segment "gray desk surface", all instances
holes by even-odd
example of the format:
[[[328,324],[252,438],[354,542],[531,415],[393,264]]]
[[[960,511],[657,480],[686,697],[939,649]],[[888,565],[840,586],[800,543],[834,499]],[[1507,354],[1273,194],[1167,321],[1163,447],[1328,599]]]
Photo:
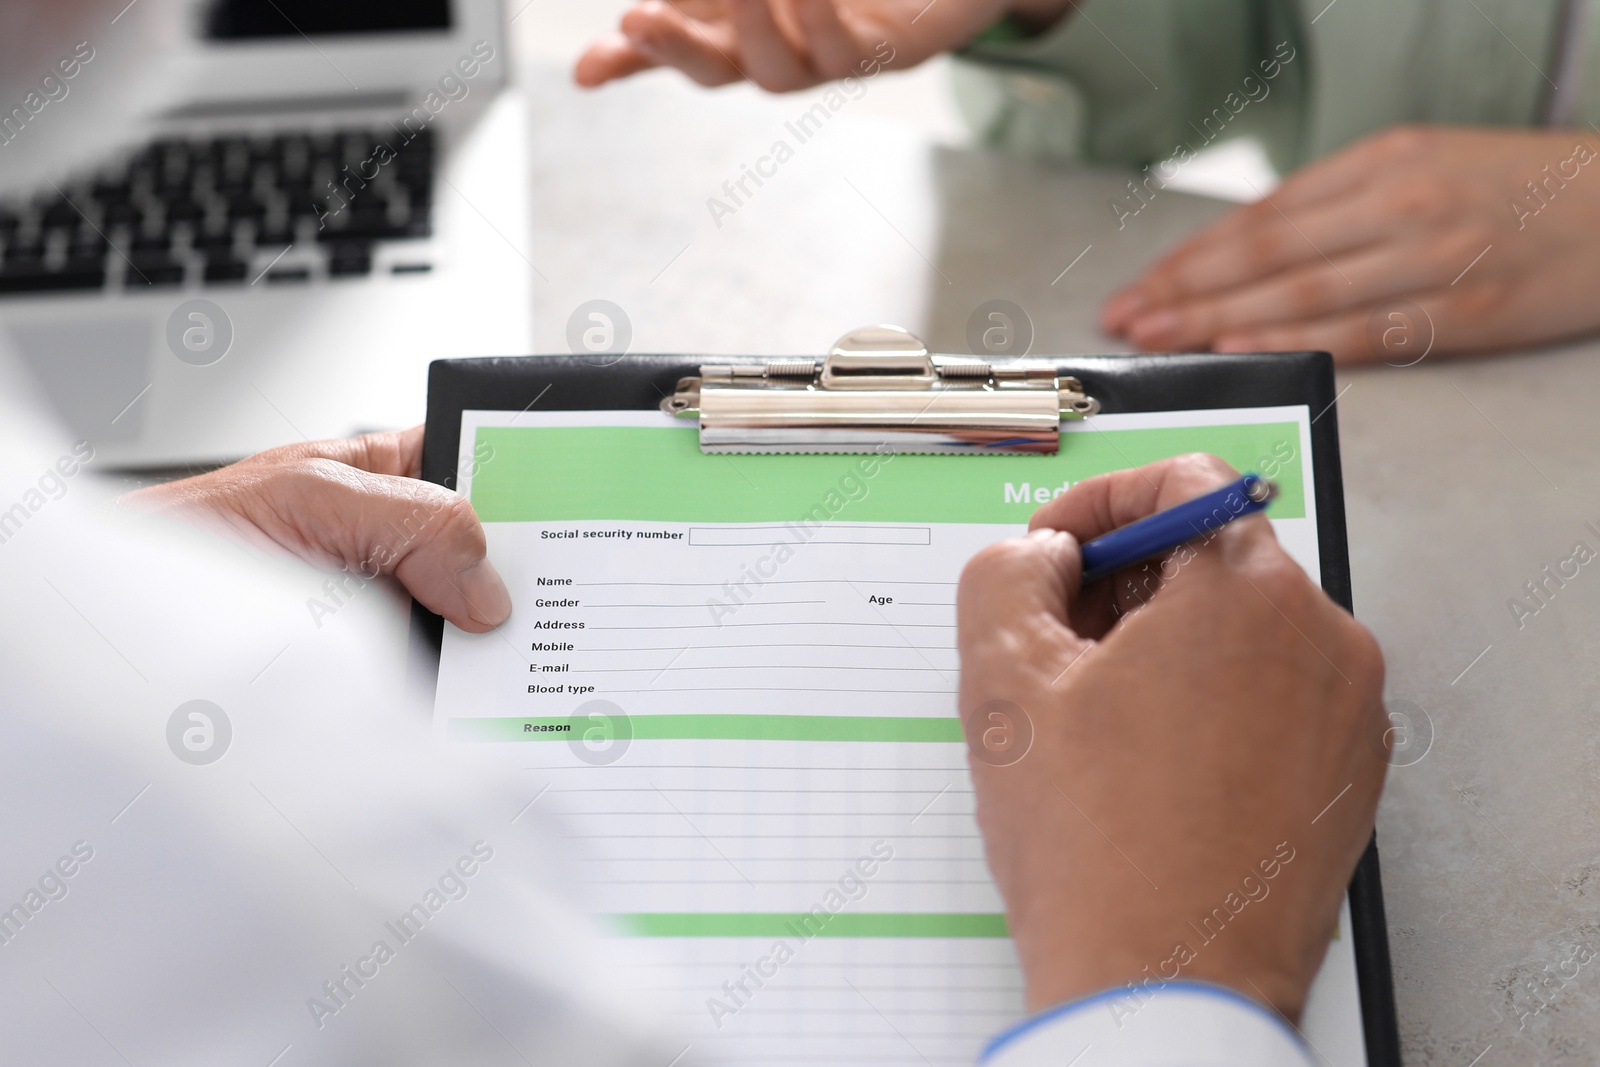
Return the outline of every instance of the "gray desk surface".
[[[1600,562],[1585,567],[1520,628],[1507,602],[1582,542],[1599,552],[1600,478],[1600,345],[1585,344],[1536,353],[1341,372],[1339,405],[1357,615],[1378,634],[1389,658],[1388,698],[1421,707],[1435,733],[1423,760],[1392,772],[1378,821],[1401,1027],[1407,1062],[1448,1065],[1593,1062],[1600,1044],[1600,962],[1579,963],[1600,948],[1600,668],[1593,650],[1600,635]],[[1119,232],[1107,204],[1126,176],[1036,164],[932,144],[908,129],[853,115],[849,102],[803,145],[787,127],[811,101],[699,92],[659,74],[588,96],[567,87],[562,72],[529,67],[524,79],[534,99],[536,331],[541,351],[565,351],[567,316],[586,299],[611,299],[631,317],[634,350],[811,354],[851,327],[880,320],[906,325],[943,351],[965,351],[966,320],[981,302],[1000,297],[1024,307],[1036,329],[1035,353],[1116,350],[1093,326],[1097,303],[1165,245],[1225,211],[1226,205],[1165,193]],[[796,152],[718,227],[706,202],[721,189],[782,139]]]

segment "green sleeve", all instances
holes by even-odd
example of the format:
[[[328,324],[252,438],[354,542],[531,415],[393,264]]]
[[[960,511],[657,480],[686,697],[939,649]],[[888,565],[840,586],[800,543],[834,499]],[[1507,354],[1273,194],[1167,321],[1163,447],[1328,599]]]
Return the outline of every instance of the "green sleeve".
[[[1310,74],[1295,0],[1087,0],[1077,11],[1038,37],[1012,41],[983,36],[959,53],[955,74],[958,103],[981,139],[993,145],[1028,155],[1139,167],[1197,151],[1218,140],[1248,134],[1261,138],[1277,165],[1288,168],[1301,161],[1301,114]]]
[[[1306,119],[1308,154],[1323,155],[1380,129],[1404,123],[1524,127],[1541,125],[1559,41],[1561,0],[1473,0],[1461,3],[1432,3],[1421,0],[1340,0],[1310,27],[1308,50],[1314,57],[1315,80]]]
[[[1541,125],[1556,84],[1551,77],[1562,42],[1561,0],[1477,0],[1443,3],[1433,0],[1085,0],[1078,11],[1036,38],[986,34],[959,52],[956,74],[958,102],[981,139],[996,146],[1031,155],[1137,167],[1195,152],[1218,140],[1243,134],[1257,137],[1281,173],[1397,123],[1430,123],[1524,127]],[[1558,77],[1576,78],[1573,126],[1600,121],[1600,15],[1598,11],[1574,30],[1577,61]]]

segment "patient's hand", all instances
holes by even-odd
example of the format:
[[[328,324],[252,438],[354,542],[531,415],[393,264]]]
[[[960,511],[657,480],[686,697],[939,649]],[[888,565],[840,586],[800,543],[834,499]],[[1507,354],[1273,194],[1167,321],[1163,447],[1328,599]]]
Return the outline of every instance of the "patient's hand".
[[[961,706],[988,862],[1003,898],[1023,969],[1028,1003],[1035,1009],[1129,983],[1197,979],[1224,984],[1297,1020],[1333,932],[1348,879],[1371,834],[1383,775],[1382,657],[1370,633],[1327,597],[1284,551],[1265,517],[1246,517],[1222,529],[1209,544],[1185,546],[1168,558],[1154,584],[1126,582],[1132,570],[1080,592],[1080,543],[1218,486],[1236,476],[1220,459],[1193,455],[1086,480],[1038,511],[1029,536],[988,547],[967,566],[958,593]]]
[[[620,32],[592,43],[577,63],[574,76],[580,85],[591,87],[656,67],[675,67],[702,85],[715,86],[745,80],[774,92],[793,91],[848,77],[873,77],[882,70],[911,67],[940,52],[960,47],[1009,11],[1035,26],[1048,25],[1071,8],[1069,0],[848,0],[644,0],[622,16]]]
[[[393,574],[420,603],[468,632],[486,632],[503,622],[511,612],[509,592],[487,557],[484,531],[469,501],[456,493],[420,479],[422,426],[405,431],[370,434],[347,440],[321,441],[272,449],[207,474],[135,491],[123,497],[121,503],[153,510],[181,512],[218,523],[252,541],[273,545],[318,564],[350,568],[366,577]]]
[[[1593,280],[1600,272],[1600,142],[1589,130],[1536,131],[1407,126],[1383,132],[1299,170],[1266,200],[1239,209],[1170,252],[1105,307],[1100,324],[1146,350],[1276,351],[1322,349],[1349,363],[1380,360],[1403,366],[1419,360],[1430,345],[1440,355],[1535,345],[1600,329],[1600,303],[1593,299]]]

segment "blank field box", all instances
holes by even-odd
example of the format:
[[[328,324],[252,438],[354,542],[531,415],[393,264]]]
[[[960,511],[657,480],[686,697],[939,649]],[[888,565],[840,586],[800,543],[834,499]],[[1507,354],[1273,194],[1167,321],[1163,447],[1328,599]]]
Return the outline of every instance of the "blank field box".
[[[931,544],[931,528],[908,526],[860,526],[825,524],[809,527],[794,524],[778,526],[723,526],[692,528],[689,532],[689,544],[698,546],[725,547],[827,544],[902,546],[926,546]]]

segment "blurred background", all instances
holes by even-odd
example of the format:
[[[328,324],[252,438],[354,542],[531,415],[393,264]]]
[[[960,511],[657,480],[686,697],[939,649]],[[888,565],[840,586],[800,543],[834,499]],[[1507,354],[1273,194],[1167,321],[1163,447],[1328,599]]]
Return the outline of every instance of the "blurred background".
[[[130,7],[64,57],[36,117],[15,111],[8,139],[28,138],[28,161],[70,158],[73,166],[38,170],[34,193],[0,204],[0,324],[70,430],[94,444],[105,467],[165,473],[225,462],[283,442],[410,426],[423,420],[428,362],[439,358],[595,351],[811,354],[858,326],[892,321],[946,352],[970,354],[1003,299],[1008,347],[982,355],[1119,350],[1096,329],[1096,308],[1161,248],[1275,181],[1260,146],[1244,138],[1221,143],[1181,169],[1153,202],[1128,218],[1129,174],[1009,157],[973,145],[956,104],[949,57],[837,87],[775,96],[745,84],[708,92],[672,71],[655,71],[586,92],[573,84],[572,65],[590,43],[615,30],[627,3],[472,0],[343,5],[168,2]],[[143,96],[159,72],[167,104],[152,123],[114,122],[121,99]],[[185,40],[156,72],[137,61],[156,29]],[[100,117],[103,137],[66,139],[66,109]],[[765,181],[755,175],[782,141],[792,151]]]
[[[632,5],[626,0],[592,0],[578,5],[557,0],[507,0],[511,39],[517,54],[532,64],[568,70],[584,47],[603,34],[615,30],[623,13]],[[900,72],[865,97],[852,115],[901,124],[937,142],[962,143],[967,134],[949,89],[949,57],[939,56],[909,71]],[[759,97],[764,93],[747,84],[718,90],[729,95]],[[796,99],[817,98],[826,90],[820,89],[797,95]],[[671,75],[651,75],[653,80],[669,80]]]

